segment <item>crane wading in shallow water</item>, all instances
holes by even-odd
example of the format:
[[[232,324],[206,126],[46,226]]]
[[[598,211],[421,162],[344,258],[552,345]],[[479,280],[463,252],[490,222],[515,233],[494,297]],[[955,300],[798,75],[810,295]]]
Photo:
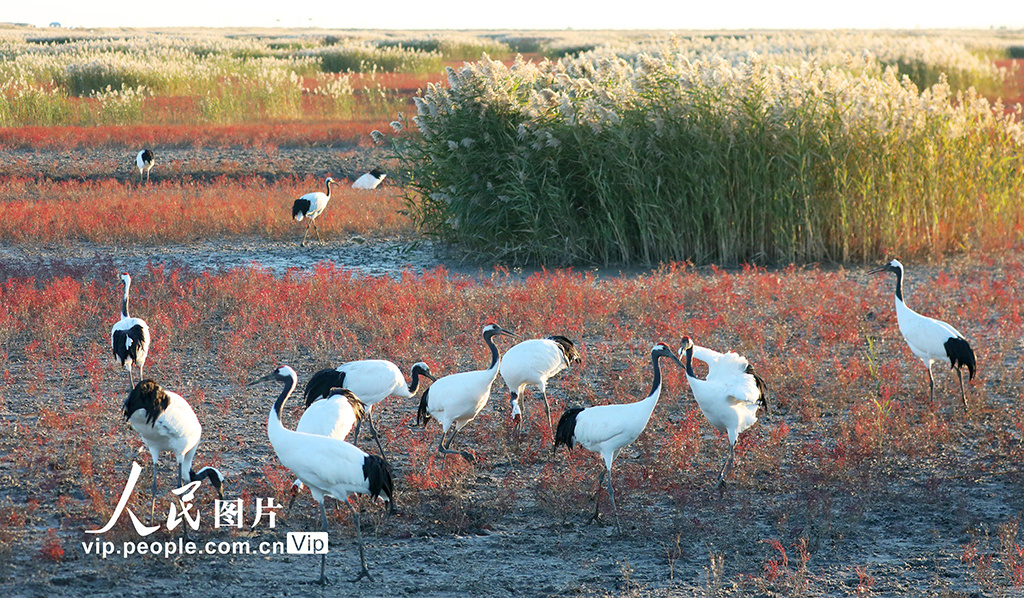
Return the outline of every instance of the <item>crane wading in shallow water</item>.
[[[558,423],[554,441],[553,452],[562,444],[571,450],[576,442],[587,449],[601,454],[607,469],[600,472],[595,497],[595,511],[590,521],[599,522],[599,495],[606,473],[608,480],[608,492],[615,516],[617,533],[622,533],[615,503],[611,472],[614,461],[623,447],[632,443],[645,429],[661,394],[662,378],[659,359],[665,357],[683,365],[667,345],[659,343],[652,347],[651,356],[653,374],[651,391],[645,399],[632,403],[594,406],[586,408],[570,408],[563,413]]]
[[[680,352],[685,352],[685,364],[687,379],[694,397],[707,421],[719,432],[727,435],[730,445],[729,456],[720,473],[715,489],[722,489],[725,484],[725,479],[733,465],[735,457],[735,445],[740,434],[756,422],[758,408],[763,407],[767,413],[769,409],[769,398],[767,388],[763,380],[758,376],[745,358],[733,352],[723,354],[704,347],[696,346],[689,337],[683,337]],[[694,357],[708,363],[708,373],[705,381],[697,378],[692,368],[692,361]]]
[[[297,384],[297,375],[290,366],[280,366],[268,374],[250,383],[249,387],[269,380],[283,383],[283,389],[270,411],[267,428],[269,439],[281,463],[295,474],[309,490],[320,505],[322,531],[327,531],[328,523],[323,499],[329,495],[346,504],[351,511],[359,548],[361,572],[351,581],[355,582],[365,577],[374,581],[366,566],[364,545],[361,534],[359,513],[348,500],[350,494],[363,494],[389,501],[394,494],[391,472],[386,462],[376,455],[369,455],[347,442],[326,436],[313,435],[285,429],[280,418],[284,405]],[[320,585],[326,584],[328,580],[325,574],[326,552],[321,559]]]
[[[961,368],[966,367],[972,381],[976,370],[976,359],[973,350],[967,340],[953,327],[946,323],[917,313],[906,305],[903,298],[902,285],[904,274],[904,266],[895,259],[882,266],[874,269],[868,273],[893,272],[896,276],[895,295],[894,299],[899,329],[914,355],[921,359],[927,369],[930,388],[930,400],[934,400],[934,383],[931,368],[936,361],[948,361],[958,377],[964,406],[968,407]]]
[[[502,335],[518,338],[514,333],[505,330],[492,322],[483,328],[482,335],[491,352],[491,363],[487,369],[456,373],[436,380],[422,396],[417,415],[417,424],[423,423],[424,428],[431,418],[436,418],[443,428],[437,451],[442,454],[461,454],[468,462],[474,459],[468,452],[451,450],[451,444],[458,432],[476,417],[489,400],[491,386],[498,373],[500,355],[491,337]],[[449,429],[455,426],[446,446],[444,441]]]

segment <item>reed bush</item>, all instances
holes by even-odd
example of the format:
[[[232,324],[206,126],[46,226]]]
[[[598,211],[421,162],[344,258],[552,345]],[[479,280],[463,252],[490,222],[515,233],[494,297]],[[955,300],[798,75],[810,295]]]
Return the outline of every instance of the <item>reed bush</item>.
[[[721,58],[691,59],[670,43],[628,61],[608,51],[534,65],[520,60],[510,67],[488,59],[448,72],[448,86],[433,85],[416,101],[418,133],[396,138],[396,149],[413,174],[410,211],[421,230],[471,251],[512,262],[573,263],[650,263],[677,260],[723,263],[876,259],[890,253],[939,254],[980,242],[997,242],[1019,232],[1024,168],[1019,158],[1024,136],[1017,118],[970,90],[954,94],[945,78],[925,91],[867,54],[838,67],[805,62],[798,66],[774,65],[754,54],[738,65]]]

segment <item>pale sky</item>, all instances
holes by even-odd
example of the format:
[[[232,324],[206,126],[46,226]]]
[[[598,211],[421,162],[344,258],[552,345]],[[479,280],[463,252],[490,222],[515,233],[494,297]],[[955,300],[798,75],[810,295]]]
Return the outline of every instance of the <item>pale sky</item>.
[[[985,2],[962,0],[907,1],[903,0],[628,0],[617,2],[553,0],[465,0],[433,2],[426,0],[387,0],[378,3],[337,0],[302,0],[233,2],[229,0],[116,0],[6,0],[0,11],[0,22],[23,22],[42,27],[57,21],[65,27],[303,27],[381,29],[751,29],[849,28],[860,29],[973,28],[1005,27],[1019,30],[1024,28],[1024,0],[993,0]]]

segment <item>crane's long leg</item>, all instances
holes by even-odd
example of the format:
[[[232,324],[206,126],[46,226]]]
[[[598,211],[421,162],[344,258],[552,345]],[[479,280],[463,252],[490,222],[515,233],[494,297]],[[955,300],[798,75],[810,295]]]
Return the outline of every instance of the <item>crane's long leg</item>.
[[[135,384],[133,379],[131,367],[129,366],[128,371],[130,386],[129,391],[130,393],[133,389],[134,391]]]
[[[324,243],[320,235],[319,236],[319,231],[317,226],[315,223],[315,219],[314,219],[312,220],[311,220],[313,227],[318,239],[321,243],[322,244]]]
[[[358,576],[350,581],[354,583],[365,577],[371,581],[375,581],[371,574],[370,574],[366,565],[363,540],[361,536],[360,520],[358,510],[346,499],[346,503],[352,511],[353,523],[355,528],[359,551],[361,566],[361,570]]]
[[[151,488],[151,508],[150,525],[153,525],[155,510],[155,501],[157,482],[157,461],[153,459],[152,466],[153,472]]]
[[[321,531],[328,532],[328,523],[324,503],[325,499],[321,499],[320,503],[321,517]],[[328,579],[325,574],[325,567],[326,553],[323,553],[321,561],[321,574],[318,583],[321,585],[325,585],[328,583]]]
[[[962,372],[959,368],[955,368],[959,379],[963,402],[965,409],[969,410],[968,403],[966,397],[964,384],[963,379]]]
[[[307,221],[307,226],[303,237],[301,243],[300,241],[300,246],[304,246],[306,238],[307,238],[310,225],[311,222],[312,224],[312,220]]]
[[[725,484],[725,478],[731,470],[734,461],[735,449],[734,445],[730,443],[730,454],[720,473],[718,481],[714,489],[721,489]]]
[[[376,430],[372,420],[372,411],[368,411],[366,415],[372,436],[376,442],[380,451],[381,455],[387,463],[388,460],[384,450],[379,439],[379,436]],[[358,423],[357,425],[357,431],[358,429]]]
[[[927,368],[930,387],[930,401],[934,401],[934,385],[933,378],[930,365],[928,365]]]
[[[601,470],[598,477],[594,498],[595,504],[595,509],[594,513],[587,523],[600,523],[599,508],[599,494],[603,485],[606,472],[605,470]]]
[[[547,417],[548,425],[549,430],[551,430],[551,420],[550,405],[548,399],[546,395],[546,391],[542,389],[542,398],[544,402]]]
[[[615,516],[616,524],[616,533],[621,536],[621,528],[619,520],[617,513],[617,509],[614,498],[614,492],[612,482],[612,476],[609,470],[608,481],[608,491],[609,495],[613,508],[613,512]]]
[[[442,454],[458,454],[470,462],[474,461],[472,455],[464,451],[455,451],[450,449],[453,440],[460,430],[456,424],[446,446],[443,445],[443,439],[444,435],[442,435],[442,445],[440,445],[439,450]]]

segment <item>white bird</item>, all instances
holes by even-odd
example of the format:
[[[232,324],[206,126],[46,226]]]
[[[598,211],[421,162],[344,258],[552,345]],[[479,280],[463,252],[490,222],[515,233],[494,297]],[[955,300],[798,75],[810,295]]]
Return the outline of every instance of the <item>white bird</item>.
[[[383,457],[384,452],[372,419],[372,410],[374,405],[391,396],[409,398],[414,397],[420,386],[420,376],[435,380],[426,363],[418,362],[411,367],[411,382],[407,383],[399,367],[388,360],[362,360],[345,363],[334,369],[325,369],[314,374],[307,383],[304,390],[304,398],[308,406],[334,388],[344,388],[352,391],[366,407],[365,417],[368,422],[372,436],[376,441]],[[356,423],[354,444],[358,444],[362,417]]]
[[[154,164],[154,156],[152,151],[148,149],[144,149],[139,151],[136,157],[136,164],[140,172],[140,181],[143,180],[143,176],[145,176],[145,180],[149,181],[149,174]]]
[[[382,171],[378,169],[374,169],[357,178],[352,185],[352,189],[369,190],[375,189],[378,185],[379,186],[387,175]]]
[[[967,367],[971,381],[975,377],[976,361],[974,352],[967,340],[953,327],[947,323],[919,314],[905,305],[903,297],[902,288],[904,268],[900,262],[894,259],[887,264],[872,270],[868,273],[891,272],[896,274],[895,305],[899,329],[914,355],[921,359],[927,369],[930,388],[930,399],[934,400],[934,385],[931,367],[937,361],[948,361],[952,369],[956,371],[959,380],[964,407],[968,408],[961,368]]]
[[[611,472],[614,461],[622,448],[632,443],[646,428],[661,393],[662,379],[659,358],[666,356],[682,366],[680,361],[667,345],[659,343],[654,345],[651,352],[653,374],[652,389],[645,399],[632,403],[593,406],[586,408],[570,408],[563,413],[559,421],[555,435],[553,452],[562,444],[571,450],[576,442],[589,450],[601,454],[605,462],[606,469],[599,474],[597,492],[595,496],[595,512],[590,521],[599,521],[599,492],[607,472],[608,492],[615,516],[617,533],[622,533],[615,503]]]
[[[724,354],[694,345],[690,337],[683,337],[680,352],[686,355],[685,363],[687,378],[693,395],[706,419],[716,430],[727,435],[730,445],[729,456],[720,473],[715,489],[723,488],[725,478],[733,466],[735,454],[735,445],[740,434],[756,422],[758,408],[762,406],[768,411],[768,392],[764,381],[758,376],[745,358],[732,351]],[[708,373],[704,381],[697,378],[692,368],[692,360],[695,356],[708,364]]]
[[[352,429],[366,412],[365,406],[352,391],[341,388],[332,388],[323,396],[318,396],[309,401],[296,427],[298,432],[323,436],[344,440]],[[298,494],[304,486],[300,479],[293,482],[288,509],[290,510]]]
[[[178,487],[182,487],[182,481],[186,479],[190,482],[208,479],[216,490],[220,499],[223,499],[222,485],[224,477],[219,470],[213,467],[204,467],[197,472],[192,469],[194,457],[201,439],[202,427],[190,405],[180,395],[164,389],[151,379],[145,379],[138,383],[124,401],[122,409],[126,421],[138,432],[151,455],[153,467],[151,521],[155,507],[157,467],[160,451],[171,451],[176,458],[178,472]]]
[[[424,428],[432,417],[438,420],[442,427],[442,433],[437,451],[442,454],[461,454],[466,460],[473,461],[472,456],[467,452],[450,450],[451,444],[458,432],[474,419],[486,404],[489,398],[491,386],[499,371],[500,355],[492,339],[495,335],[504,335],[516,338],[520,337],[492,323],[483,327],[483,338],[491,352],[491,364],[487,369],[456,373],[436,380],[422,396],[417,413],[417,424],[422,423]],[[444,441],[447,433],[454,424],[454,430],[446,446]]]
[[[549,430],[551,426],[550,407],[546,394],[546,383],[548,379],[580,360],[580,355],[571,340],[563,336],[556,336],[546,338],[526,340],[515,345],[506,351],[501,360],[500,373],[509,391],[513,418],[513,427],[517,428],[521,425],[522,417],[518,399],[527,385],[538,385],[545,407]]]
[[[111,333],[111,343],[113,355],[121,365],[128,371],[129,379],[129,388],[134,390],[135,384],[132,375],[132,365],[138,365],[141,380],[150,342],[150,334],[148,325],[143,319],[130,317],[128,307],[130,287],[132,279],[128,273],[122,273],[120,277],[124,284],[124,293],[121,306],[121,319],[113,325]]]
[[[323,212],[331,198],[331,186],[334,182],[333,178],[329,177],[324,180],[328,193],[316,192],[308,193],[295,200],[292,210],[293,217],[298,223],[304,219],[308,219],[306,230],[302,240],[299,246],[304,246],[310,225],[311,223],[319,240],[323,243],[314,220]]]
[[[285,403],[297,384],[297,375],[290,366],[280,366],[270,373],[253,382],[249,386],[272,380],[283,383],[284,387],[269,413],[267,429],[269,439],[281,463],[295,474],[310,490],[314,498],[320,505],[322,530],[327,532],[328,524],[324,503],[325,496],[331,496],[347,505],[351,510],[360,553],[361,570],[354,582],[366,577],[374,581],[366,566],[364,546],[361,534],[359,513],[347,499],[353,494],[364,494],[390,501],[394,494],[392,477],[387,463],[380,457],[368,454],[347,442],[334,438],[289,430],[283,427],[280,417]],[[326,584],[325,567],[326,554],[322,554],[320,584]]]

